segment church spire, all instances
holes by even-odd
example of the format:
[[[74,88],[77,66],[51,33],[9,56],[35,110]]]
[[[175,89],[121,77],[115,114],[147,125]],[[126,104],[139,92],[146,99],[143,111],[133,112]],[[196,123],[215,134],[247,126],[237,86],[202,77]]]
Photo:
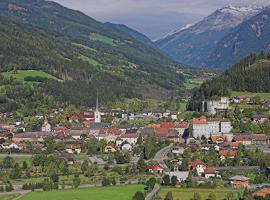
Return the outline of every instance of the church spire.
[[[98,95],[97,93],[96,104],[96,111],[100,110],[99,109],[99,103],[98,99]]]

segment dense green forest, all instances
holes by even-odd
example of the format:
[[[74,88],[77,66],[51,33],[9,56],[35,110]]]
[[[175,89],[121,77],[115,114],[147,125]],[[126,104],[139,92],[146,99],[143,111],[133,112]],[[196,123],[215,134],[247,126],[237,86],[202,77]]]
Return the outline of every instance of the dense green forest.
[[[200,88],[194,90],[193,95],[189,103],[189,109],[194,110],[200,110],[201,100],[208,100],[216,97],[217,96],[229,96],[231,91],[236,91],[259,92],[270,92],[270,54],[262,53],[258,55],[253,54],[243,59],[238,63],[231,68],[220,75],[202,84]]]
[[[93,91],[94,85],[96,90],[103,90],[105,83],[108,90],[103,93],[108,95],[104,99],[110,99],[133,96],[142,96],[151,94],[145,88],[154,88],[164,93],[177,90],[183,87],[184,76],[178,71],[184,67],[163,56],[160,52],[148,45],[143,44],[124,32],[107,26],[99,22],[80,12],[68,9],[56,3],[42,0],[4,0],[0,2],[0,39],[1,45],[0,49],[1,69],[2,72],[21,69],[36,69],[45,71],[54,75],[68,82],[64,82],[60,87],[66,87],[65,84],[74,84],[70,89],[70,93],[79,91],[71,91],[78,84],[90,86],[87,88],[83,87],[84,92],[88,90],[90,95],[96,94]]]

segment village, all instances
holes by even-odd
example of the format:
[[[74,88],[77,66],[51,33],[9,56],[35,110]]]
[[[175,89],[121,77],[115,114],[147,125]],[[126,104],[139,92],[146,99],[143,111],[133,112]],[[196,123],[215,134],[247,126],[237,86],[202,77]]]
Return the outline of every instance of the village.
[[[55,188],[54,183],[58,183],[57,188],[63,187],[86,185],[100,185],[138,183],[143,182],[152,177],[156,177],[162,185],[169,186],[211,188],[219,187],[224,188],[232,188],[232,191],[239,192],[245,190],[247,194],[261,198],[266,198],[270,193],[270,135],[264,132],[236,132],[235,121],[244,119],[246,122],[246,117],[239,119],[237,114],[238,104],[253,105],[256,99],[235,97],[233,98],[223,97],[219,100],[214,100],[202,103],[202,113],[193,113],[189,119],[180,118],[180,111],[172,111],[133,113],[118,109],[105,110],[101,108],[97,97],[95,108],[83,112],[64,115],[64,109],[55,109],[50,113],[35,117],[44,122],[38,131],[27,131],[27,124],[22,121],[12,121],[12,113],[2,113],[0,127],[0,154],[2,162],[1,166],[6,176],[1,179],[3,192],[5,188],[17,190],[29,189],[33,190],[45,187],[34,179],[48,175],[53,185],[47,186],[47,190]],[[262,126],[269,123],[270,101],[261,101],[255,105],[260,105],[262,112],[251,114],[248,122],[256,126]],[[51,121],[60,117],[64,117],[69,126],[57,124],[51,125]],[[125,123],[120,122],[132,122],[137,121],[147,121],[147,124]],[[74,175],[74,177],[64,179],[63,176]],[[242,114],[246,111],[240,109]],[[33,182],[25,181],[27,178]],[[234,117],[233,122],[230,115]]]

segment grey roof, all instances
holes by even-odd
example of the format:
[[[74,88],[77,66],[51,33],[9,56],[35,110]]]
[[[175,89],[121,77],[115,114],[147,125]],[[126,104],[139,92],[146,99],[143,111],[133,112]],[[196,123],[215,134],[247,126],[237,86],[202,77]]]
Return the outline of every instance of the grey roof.
[[[229,179],[231,180],[235,180],[246,181],[250,179],[244,176],[236,175],[238,176],[234,176]]]

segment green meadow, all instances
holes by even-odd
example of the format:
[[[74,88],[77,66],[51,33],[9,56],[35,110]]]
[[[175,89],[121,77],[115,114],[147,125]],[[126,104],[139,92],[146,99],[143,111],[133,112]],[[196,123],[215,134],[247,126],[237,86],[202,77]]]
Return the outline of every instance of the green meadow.
[[[90,39],[96,41],[102,42],[108,44],[112,46],[116,46],[116,44],[115,44],[113,39],[103,35],[98,34],[94,34],[94,33],[90,35]]]
[[[85,189],[80,189],[62,190],[58,190],[43,192],[32,192],[20,199],[25,200],[49,200],[47,199],[56,200],[90,200],[88,199],[95,200],[131,200],[133,195],[138,191],[143,191],[144,186],[142,185],[129,185],[125,186],[102,187],[101,187]]]

